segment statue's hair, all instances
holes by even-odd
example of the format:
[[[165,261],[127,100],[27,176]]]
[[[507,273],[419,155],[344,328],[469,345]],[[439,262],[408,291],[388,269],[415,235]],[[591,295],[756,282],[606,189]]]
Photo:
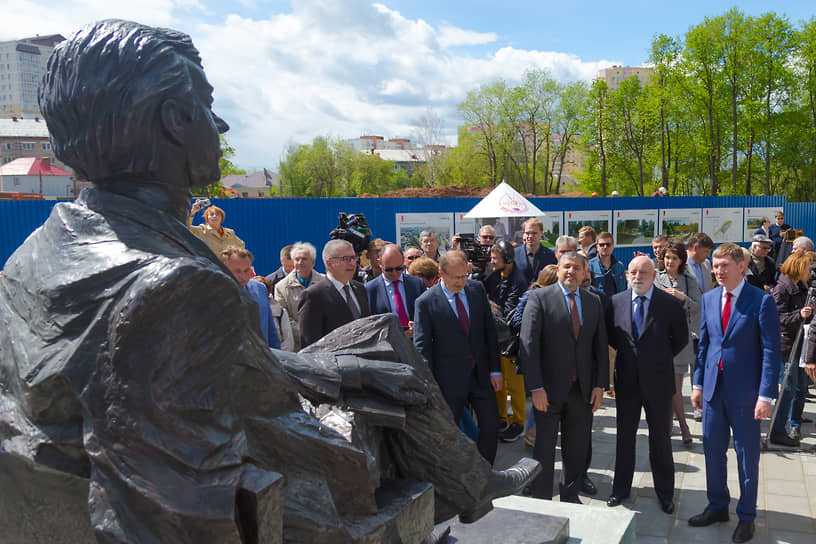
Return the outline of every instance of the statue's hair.
[[[55,156],[73,168],[79,177],[99,183],[114,178],[140,177],[157,174],[157,151],[163,143],[160,113],[163,102],[169,98],[177,98],[182,105],[192,104],[193,85],[189,70],[191,66],[201,67],[201,59],[189,36],[170,29],[154,28],[123,20],[105,20],[85,27],[57,46],[51,54],[39,93],[40,107],[48,127]],[[195,118],[195,108],[191,108],[190,117]]]

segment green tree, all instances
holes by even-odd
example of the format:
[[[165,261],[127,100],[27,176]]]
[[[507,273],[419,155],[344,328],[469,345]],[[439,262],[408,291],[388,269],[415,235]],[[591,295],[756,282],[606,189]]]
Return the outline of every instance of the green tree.
[[[222,155],[219,161],[219,165],[221,173],[221,178],[235,174],[246,174],[246,170],[242,169],[236,167],[232,160],[235,155],[235,149],[229,143],[225,136],[222,134],[219,136]],[[213,198],[220,198],[225,196],[221,179],[205,187],[198,196],[207,196]]]

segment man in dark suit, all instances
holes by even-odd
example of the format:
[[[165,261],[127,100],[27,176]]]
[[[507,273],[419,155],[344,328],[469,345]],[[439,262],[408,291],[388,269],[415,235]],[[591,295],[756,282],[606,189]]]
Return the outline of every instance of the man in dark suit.
[[[380,252],[379,262],[382,273],[377,277],[366,283],[365,287],[370,309],[372,314],[395,313],[410,339],[413,334],[415,300],[427,289],[421,278],[405,274],[404,256],[400,247],[394,244],[386,244]]]
[[[356,257],[352,244],[343,240],[332,240],[326,244],[322,254],[327,273],[325,278],[304,291],[298,306],[298,322],[302,348],[308,346],[335,329],[353,320],[371,315],[364,285],[352,279],[356,271]]]
[[[558,282],[530,292],[523,316],[519,359],[524,371],[526,387],[531,392],[537,429],[534,457],[542,463],[542,473],[532,485],[533,497],[548,499],[552,498],[555,449],[559,424],[562,430],[561,445],[563,465],[560,492],[561,501],[580,503],[578,496],[585,467],[592,414],[600,406],[603,391],[608,385],[608,345],[601,300],[580,286],[586,271],[586,259],[581,255],[570,252],[562,255],[558,265]]]
[[[740,485],[740,497],[736,510],[739,522],[733,534],[733,542],[745,542],[753,537],[756,512],[760,450],[760,422],[771,415],[771,402],[777,397],[781,348],[780,322],[774,299],[760,289],[750,285],[743,279],[747,264],[742,249],[735,244],[727,243],[719,246],[713,253],[713,269],[719,286],[704,294],[702,300],[700,342],[695,367],[691,400],[694,407],[703,409],[703,442],[705,458],[708,504],[704,512],[690,518],[688,522],[690,526],[702,526],[728,521],[730,497],[727,484],[726,457],[731,432],[736,453]]]
[[[547,264],[558,264],[554,252],[550,249],[542,246],[540,242],[543,235],[543,225],[541,221],[536,218],[529,218],[523,225],[524,231],[523,236],[524,244],[515,249],[514,261],[516,266],[523,275],[528,285],[537,279],[539,273]]]
[[[467,402],[474,409],[479,423],[477,447],[486,460],[493,464],[496,454],[498,434],[498,410],[495,393],[502,385],[496,328],[485,290],[481,282],[467,279],[468,265],[466,254],[459,250],[451,250],[441,255],[439,263],[441,281],[422,294],[415,304],[414,344],[427,361],[458,426]]]
[[[630,263],[628,269],[631,288],[612,296],[612,308],[607,327],[610,343],[617,351],[615,362],[615,380],[617,417],[616,452],[615,470],[612,493],[607,502],[608,506],[617,506],[630,495],[635,464],[636,436],[642,409],[645,409],[649,432],[649,457],[653,475],[655,490],[663,512],[673,514],[674,470],[670,437],[672,417],[672,397],[675,391],[673,359],[688,343],[688,327],[683,309],[676,298],[653,286],[656,273],[653,261],[646,256],[637,256]]]
[[[271,282],[271,293],[274,297],[274,289],[275,285],[289,274],[294,268],[294,262],[292,256],[293,243],[282,248],[280,252],[280,260],[281,266],[272,273],[266,276],[266,279]]]

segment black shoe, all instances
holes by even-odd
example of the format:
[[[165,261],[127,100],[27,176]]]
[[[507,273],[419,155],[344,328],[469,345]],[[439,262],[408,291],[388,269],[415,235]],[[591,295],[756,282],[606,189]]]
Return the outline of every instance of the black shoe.
[[[474,506],[469,510],[460,514],[459,519],[462,523],[472,523],[484,516],[493,508],[491,500],[517,493],[530,484],[541,471],[541,466],[539,462],[530,458],[521,458],[514,466],[502,471],[493,471],[481,493],[480,497]]]
[[[688,520],[688,524],[693,527],[705,527],[717,522],[727,522],[729,519],[729,515],[727,510],[722,510],[718,511],[707,509],[703,513],[693,516]]]
[[[797,447],[800,445],[800,441],[785,434],[772,434],[770,437],[770,442],[775,444],[793,447]]]
[[[732,541],[736,543],[743,543],[749,541],[753,537],[755,530],[755,526],[753,521],[748,521],[740,520],[737,525],[732,536]]]
[[[611,495],[608,499],[606,503],[608,507],[614,507],[618,506],[624,502],[629,496],[628,494],[624,496]]]
[[[515,423],[511,423],[504,431],[500,433],[500,438],[501,442],[509,443],[517,440],[523,436],[524,431],[522,425]]]
[[[583,504],[577,496],[572,496],[574,497],[560,497],[560,502],[565,503],[579,504]]]
[[[581,491],[586,494],[592,496],[596,495],[598,491],[596,487],[586,474],[582,477],[581,486]]]
[[[801,418],[801,422],[804,423],[812,423],[813,421],[813,420],[807,417],[804,416]]]
[[[665,513],[670,515],[674,513],[675,507],[673,500],[663,501],[661,499],[660,504],[661,510]]]

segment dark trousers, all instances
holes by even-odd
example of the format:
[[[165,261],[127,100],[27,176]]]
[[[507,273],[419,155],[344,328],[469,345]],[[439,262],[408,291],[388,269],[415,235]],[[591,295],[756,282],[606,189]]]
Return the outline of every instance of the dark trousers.
[[[648,399],[643,397],[638,390],[616,390],[617,428],[615,470],[612,491],[612,495],[620,497],[628,496],[631,490],[635,464],[636,437],[641,415],[641,408],[645,409],[649,441],[649,457],[652,470],[655,490],[658,499],[665,502],[673,499],[674,489],[674,468],[670,438],[672,406],[672,397]]]
[[[574,382],[571,387],[567,399],[559,404],[550,403],[547,413],[534,409],[537,431],[533,457],[541,463],[542,471],[532,485],[532,494],[534,498],[552,499],[553,491],[555,449],[559,427],[561,431],[562,474],[559,489],[561,500],[577,498],[582,477],[584,473],[592,416],[591,407],[583,398],[578,383]]]
[[[453,414],[456,425],[459,426],[465,407],[469,404],[476,416],[478,427],[478,435],[476,441],[477,448],[483,457],[490,463],[494,462],[497,449],[499,422],[496,395],[490,384],[480,384],[476,378],[476,373],[472,372],[470,376],[469,390],[465,391],[451,392],[441,391]]]

